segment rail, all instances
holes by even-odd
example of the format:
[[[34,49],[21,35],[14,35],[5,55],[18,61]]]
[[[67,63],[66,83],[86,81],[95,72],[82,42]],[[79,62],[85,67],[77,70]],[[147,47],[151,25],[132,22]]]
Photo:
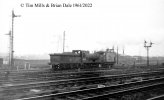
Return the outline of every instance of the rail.
[[[74,100],[78,100],[77,99],[81,100],[94,99],[99,98],[106,95],[113,95],[125,92],[127,92],[147,88],[154,86],[163,85],[164,83],[164,77],[160,78],[159,78],[147,80],[135,82],[126,83],[124,84],[114,85],[106,87],[98,88],[87,89],[74,91],[61,93],[52,94],[40,96],[24,98],[18,99],[14,99],[17,100],[37,100],[58,99],[66,100],[70,98]]]
[[[152,98],[150,98],[146,100],[164,100],[164,95],[160,95]]]

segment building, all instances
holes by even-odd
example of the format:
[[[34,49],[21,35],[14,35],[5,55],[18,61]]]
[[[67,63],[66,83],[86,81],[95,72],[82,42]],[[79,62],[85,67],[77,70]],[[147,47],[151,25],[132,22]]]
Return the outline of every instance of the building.
[[[3,58],[0,58],[0,67],[4,66],[3,65]]]

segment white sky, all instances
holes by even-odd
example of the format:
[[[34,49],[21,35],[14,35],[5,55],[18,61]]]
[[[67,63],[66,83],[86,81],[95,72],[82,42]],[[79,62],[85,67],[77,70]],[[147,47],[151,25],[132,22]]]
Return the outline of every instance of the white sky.
[[[58,52],[62,52],[62,40],[63,32],[66,31],[66,44],[65,51],[70,51],[73,49],[80,49],[93,51],[96,50],[103,50],[107,48],[112,48],[112,46],[119,47],[119,52],[121,53],[123,48],[125,48],[125,54],[132,55],[137,55],[146,56],[146,51],[143,45],[144,40],[151,41],[155,43],[150,50],[150,56],[164,56],[164,0],[0,0],[0,52],[8,52],[9,40],[8,36],[3,34],[8,33],[11,28],[11,12],[13,8],[16,15],[22,15],[18,18],[15,18],[14,37],[14,47],[15,55],[38,54],[51,53]],[[47,8],[43,7],[38,8],[36,7],[23,7],[19,6],[23,3],[32,3],[30,4],[39,3],[92,3],[93,7],[89,8],[78,8],[74,7],[68,8],[59,8],[51,7]]]

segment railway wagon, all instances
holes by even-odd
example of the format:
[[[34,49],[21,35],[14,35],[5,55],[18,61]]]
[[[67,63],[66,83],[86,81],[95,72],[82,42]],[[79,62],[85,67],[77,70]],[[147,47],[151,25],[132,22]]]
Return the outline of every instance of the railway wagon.
[[[72,52],[57,53],[51,54],[50,55],[50,65],[51,65],[53,69],[57,70],[61,70],[61,69],[65,70],[70,69],[86,69],[95,68],[99,68],[103,67],[101,68],[112,67],[115,63],[115,55],[116,55],[113,49],[108,49],[105,51],[99,51],[92,53],[88,52],[90,51],[78,50],[72,50]]]

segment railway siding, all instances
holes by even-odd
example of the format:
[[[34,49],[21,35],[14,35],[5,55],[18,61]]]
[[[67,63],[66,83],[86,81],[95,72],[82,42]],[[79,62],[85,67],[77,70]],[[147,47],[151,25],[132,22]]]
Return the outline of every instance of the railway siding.
[[[152,79],[142,81],[126,83],[117,85],[114,85],[106,87],[96,88],[80,90],[68,92],[52,94],[40,96],[26,98],[18,99],[15,100],[49,100],[53,98],[57,99],[66,100],[70,99],[70,98],[74,100],[87,100],[92,99],[92,100],[106,96],[111,95],[111,96],[120,94],[121,93],[129,92],[134,91],[140,90],[143,89],[148,89],[148,88],[160,85],[163,85],[164,83],[164,77],[160,78]]]
[[[163,72],[153,72],[151,73],[147,73],[129,74],[115,75],[111,76],[109,75],[97,77],[82,78],[61,80],[49,81],[41,82],[37,82],[25,84],[20,84],[8,86],[4,86],[0,87],[4,90],[1,92],[7,93],[11,93],[11,95],[15,98],[22,98],[22,96],[25,97],[29,97],[33,95],[41,95],[45,94],[47,95],[53,93],[59,93],[73,91],[79,90],[83,90],[93,88],[109,87],[109,86],[122,84],[139,81],[144,81],[152,78],[149,77],[155,78],[151,76],[157,75],[161,75],[157,77],[162,77],[161,74]],[[2,94],[4,93],[0,93]],[[18,91],[15,91],[16,90]],[[36,92],[37,91],[39,92]],[[18,94],[20,95],[17,95]]]

